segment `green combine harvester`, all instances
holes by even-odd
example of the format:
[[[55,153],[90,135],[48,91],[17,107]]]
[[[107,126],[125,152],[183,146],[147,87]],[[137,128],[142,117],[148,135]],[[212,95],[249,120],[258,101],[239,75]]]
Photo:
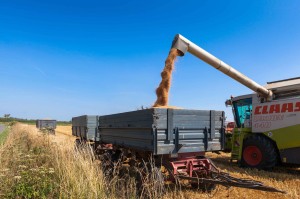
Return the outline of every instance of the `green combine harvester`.
[[[256,93],[242,96],[234,97],[226,101],[226,104],[232,106],[236,126],[233,133],[232,142],[232,159],[237,161],[243,166],[256,168],[267,169],[274,167],[278,163],[283,163],[300,164],[300,82],[300,78],[294,78],[292,79],[283,80],[272,82],[268,82],[264,88],[272,93],[272,97],[270,100],[266,100]]]
[[[232,106],[235,122],[235,126],[231,140],[231,146],[232,160],[237,160],[241,166],[262,169],[269,169],[280,163],[300,164],[300,78],[295,78],[271,82],[264,86],[258,84],[232,67],[217,58],[179,34],[175,36],[172,47],[180,50],[182,57],[187,51],[230,77],[254,91],[254,93],[246,95],[234,97],[226,101],[226,106]]]

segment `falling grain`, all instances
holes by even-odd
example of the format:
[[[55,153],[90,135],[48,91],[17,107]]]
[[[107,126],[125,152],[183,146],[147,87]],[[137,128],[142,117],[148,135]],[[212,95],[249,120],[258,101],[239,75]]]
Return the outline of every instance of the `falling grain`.
[[[157,107],[166,106],[168,105],[169,92],[171,84],[172,72],[174,68],[174,63],[176,59],[176,58],[179,54],[178,50],[174,48],[173,47],[170,51],[168,56],[165,62],[165,66],[161,74],[162,79],[159,86],[156,90],[157,99],[153,106],[153,107]]]

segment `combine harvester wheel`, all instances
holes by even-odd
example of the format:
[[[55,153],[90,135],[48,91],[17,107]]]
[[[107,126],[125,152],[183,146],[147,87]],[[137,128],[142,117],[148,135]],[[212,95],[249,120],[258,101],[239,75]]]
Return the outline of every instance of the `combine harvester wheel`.
[[[271,141],[264,137],[259,135],[252,135],[245,139],[243,146],[242,159],[241,165],[245,167],[263,169],[272,169],[277,163],[277,153]]]

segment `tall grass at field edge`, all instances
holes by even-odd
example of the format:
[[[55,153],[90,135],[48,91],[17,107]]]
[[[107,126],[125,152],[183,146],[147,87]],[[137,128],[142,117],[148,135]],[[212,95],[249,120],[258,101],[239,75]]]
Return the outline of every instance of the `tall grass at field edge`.
[[[3,145],[8,136],[9,132],[9,128],[7,126],[4,131],[1,133],[0,134],[0,145]]]

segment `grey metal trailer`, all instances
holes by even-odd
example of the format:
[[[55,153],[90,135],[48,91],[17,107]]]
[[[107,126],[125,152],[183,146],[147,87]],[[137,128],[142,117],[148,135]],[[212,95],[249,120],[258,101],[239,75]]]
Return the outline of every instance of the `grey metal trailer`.
[[[42,130],[44,129],[48,130],[49,133],[55,134],[55,130],[56,128],[57,122],[56,120],[46,119],[38,119],[40,120],[36,120],[36,128],[40,129],[38,130]]]
[[[82,140],[94,141],[99,141],[99,138],[97,137],[96,136],[98,124],[98,116],[92,115],[81,115],[83,116],[73,117],[72,120],[72,135],[78,137]]]
[[[141,150],[146,152],[150,152],[154,155],[170,154],[175,156],[179,153],[184,153],[212,151],[219,151],[224,149],[225,144],[224,111],[206,110],[169,109],[163,108],[152,108],[147,109],[103,116],[85,115],[72,118],[72,135],[78,137],[82,140],[91,141],[98,143],[111,144],[121,147],[125,147],[135,150]]]
[[[159,155],[168,154],[176,156],[179,153],[189,153],[211,151],[219,151],[224,149],[225,144],[224,111],[206,110],[169,109],[163,108],[150,108],[152,109],[147,109],[110,115],[99,116],[98,121],[98,131],[96,136],[101,143],[110,143],[122,147],[150,152],[154,155]]]

